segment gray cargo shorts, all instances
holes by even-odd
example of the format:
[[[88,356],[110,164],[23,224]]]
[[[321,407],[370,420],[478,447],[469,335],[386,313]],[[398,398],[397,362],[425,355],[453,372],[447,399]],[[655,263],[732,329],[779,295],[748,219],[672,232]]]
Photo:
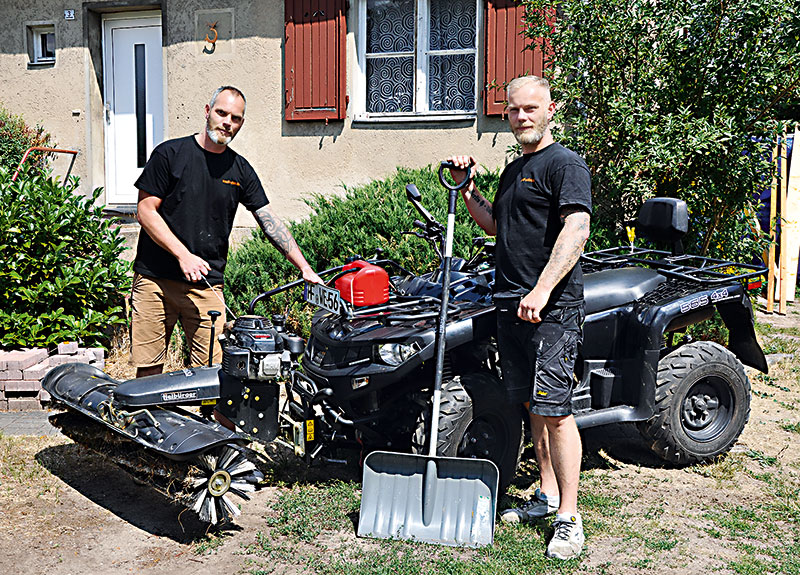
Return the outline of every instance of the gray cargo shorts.
[[[495,301],[497,312],[498,342],[503,379],[509,401],[515,403],[530,402],[530,413],[546,416],[563,416],[572,414],[572,394],[575,383],[574,369],[579,347],[582,342],[582,328],[585,315],[583,304],[570,307],[547,307],[542,322],[533,323],[522,320],[516,315],[520,299],[499,299]]]

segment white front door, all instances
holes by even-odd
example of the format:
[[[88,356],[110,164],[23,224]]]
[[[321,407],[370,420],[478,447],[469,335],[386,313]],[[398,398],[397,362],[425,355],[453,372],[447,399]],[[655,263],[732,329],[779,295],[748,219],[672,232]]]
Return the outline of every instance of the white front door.
[[[138,194],[134,184],[154,147],[164,139],[164,103],[163,99],[161,21],[160,12],[133,15],[109,15],[103,21],[105,133],[106,204],[136,203]]]

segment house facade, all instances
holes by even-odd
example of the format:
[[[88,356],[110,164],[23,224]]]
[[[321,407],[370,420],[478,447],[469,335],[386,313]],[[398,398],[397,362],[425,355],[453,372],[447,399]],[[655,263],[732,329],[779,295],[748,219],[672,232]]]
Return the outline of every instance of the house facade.
[[[132,185],[154,146],[162,140],[198,132],[203,126],[203,108],[215,87],[230,83],[247,95],[246,123],[231,146],[248,159],[261,177],[277,215],[292,220],[308,213],[302,198],[314,193],[329,193],[393,173],[396,166],[417,167],[435,163],[452,153],[470,153],[489,168],[503,165],[513,139],[502,116],[504,93],[494,87],[519,74],[541,72],[542,58],[540,50],[522,50],[520,6],[506,0],[4,0],[0,30],[5,41],[0,47],[0,104],[30,123],[43,125],[60,147],[79,151],[73,172],[80,177],[83,192],[103,186],[102,202],[118,212],[132,212],[138,194]],[[251,225],[251,217],[239,213],[237,226]]]

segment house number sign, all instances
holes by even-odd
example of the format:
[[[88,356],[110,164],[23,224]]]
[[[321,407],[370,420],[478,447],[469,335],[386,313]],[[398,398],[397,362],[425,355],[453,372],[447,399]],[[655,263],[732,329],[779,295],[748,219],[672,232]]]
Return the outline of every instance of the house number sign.
[[[75,18],[75,10],[73,9],[65,9],[64,12],[64,16],[65,20],[74,20]]]

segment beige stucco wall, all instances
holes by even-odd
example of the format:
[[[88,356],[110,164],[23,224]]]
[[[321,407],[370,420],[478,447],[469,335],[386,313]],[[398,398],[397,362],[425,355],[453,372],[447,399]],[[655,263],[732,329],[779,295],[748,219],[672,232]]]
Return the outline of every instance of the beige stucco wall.
[[[283,0],[163,0],[157,3],[162,10],[164,45],[165,101],[167,138],[176,137],[199,131],[203,125],[203,108],[212,91],[222,83],[239,86],[249,98],[245,124],[232,147],[249,159],[260,175],[277,215],[292,220],[308,214],[302,198],[313,193],[337,193],[343,184],[350,186],[388,175],[398,166],[417,167],[437,162],[451,152],[471,153],[487,166],[501,166],[512,139],[503,121],[478,115],[474,120],[430,123],[353,124],[349,118],[343,122],[286,122],[283,118]],[[147,8],[148,0],[137,2],[112,0],[83,3],[73,0],[2,0],[4,18],[0,19],[0,35],[8,40],[0,48],[0,103],[32,123],[39,123],[52,133],[59,145],[81,151],[74,172],[82,178],[84,190],[104,185],[104,171],[100,36],[100,12],[112,9]],[[28,69],[24,39],[25,21],[54,21],[57,38],[57,62],[53,68]],[[221,39],[214,54],[203,53],[204,42],[197,40],[196,21],[205,19],[208,10],[233,10],[234,39]],[[348,19],[348,92],[351,96],[355,64],[354,1]],[[245,213],[238,216],[237,225],[251,225],[252,219]],[[64,9],[75,9],[76,20],[64,21]]]

